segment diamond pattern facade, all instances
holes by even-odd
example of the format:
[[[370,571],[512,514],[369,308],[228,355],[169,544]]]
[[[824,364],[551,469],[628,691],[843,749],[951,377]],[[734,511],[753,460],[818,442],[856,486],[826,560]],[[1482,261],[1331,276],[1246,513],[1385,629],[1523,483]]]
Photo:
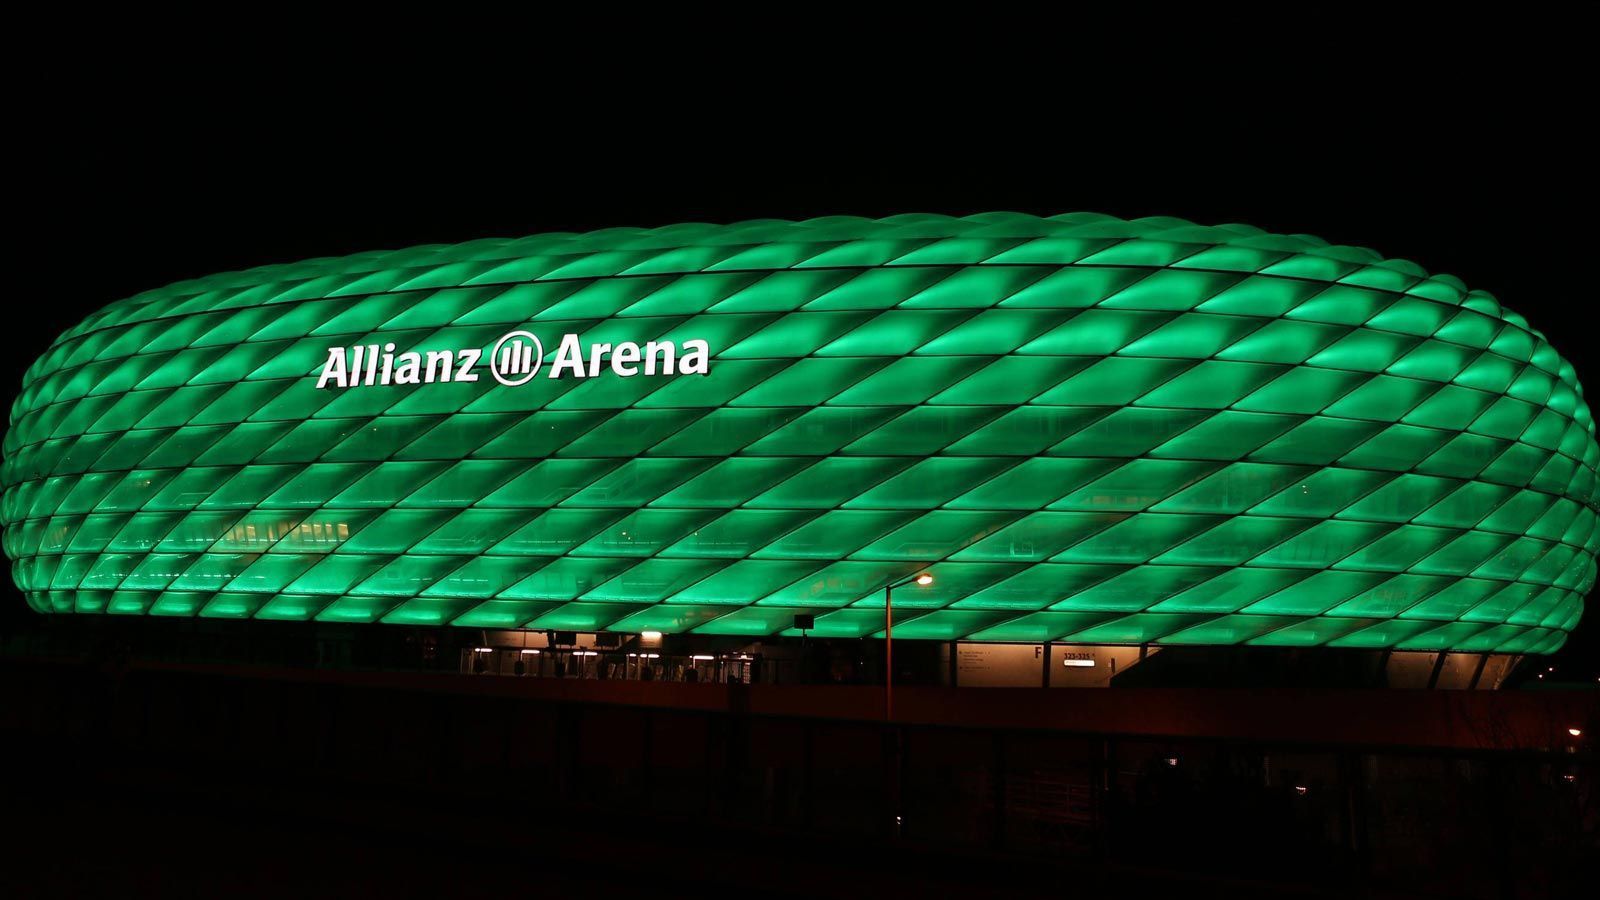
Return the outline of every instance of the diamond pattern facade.
[[[762,635],[786,632],[798,612],[817,615],[815,635],[857,637],[881,631],[884,585],[928,569],[936,583],[896,592],[896,637],[1279,645],[1550,652],[1579,621],[1598,550],[1595,425],[1571,366],[1518,315],[1454,279],[1364,250],[1239,226],[1202,227],[1178,220],[994,214],[676,226],[471,242],[268,267],[172,285],[106,307],[63,336],[29,370],[4,443],[3,541],[18,585],[38,612]],[[392,343],[403,349],[489,348],[511,329],[597,341],[708,340],[709,374],[664,378],[615,376],[317,389],[329,347]]]

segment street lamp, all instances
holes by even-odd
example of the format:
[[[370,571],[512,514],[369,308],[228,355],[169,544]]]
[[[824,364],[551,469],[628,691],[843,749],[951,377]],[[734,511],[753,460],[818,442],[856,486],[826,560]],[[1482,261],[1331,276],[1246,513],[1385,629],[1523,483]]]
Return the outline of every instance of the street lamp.
[[[886,606],[885,611],[885,721],[893,721],[892,693],[892,592],[896,588],[911,584],[926,586],[934,582],[934,577],[929,572],[923,572],[909,578],[888,585],[885,589]]]
[[[926,586],[933,583],[934,576],[926,571],[906,579],[887,585],[885,589],[885,723],[893,723],[892,690],[893,672],[892,659],[892,592],[896,588],[911,584]],[[897,730],[892,730],[888,737],[892,751],[889,779],[889,802],[892,819],[891,833],[897,841],[901,834],[902,820],[900,802],[901,788],[900,784],[902,755],[901,736]]]

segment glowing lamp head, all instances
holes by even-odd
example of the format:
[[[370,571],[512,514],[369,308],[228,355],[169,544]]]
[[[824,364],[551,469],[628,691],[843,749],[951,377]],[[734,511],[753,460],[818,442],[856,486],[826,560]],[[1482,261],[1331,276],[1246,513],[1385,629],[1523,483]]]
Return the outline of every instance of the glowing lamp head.
[[[1568,733],[1573,737],[1580,737],[1582,733],[1581,729],[1573,727],[1568,729]]]
[[[924,586],[931,584],[934,580],[934,577],[928,573],[924,573],[917,576],[915,580],[916,584]]]

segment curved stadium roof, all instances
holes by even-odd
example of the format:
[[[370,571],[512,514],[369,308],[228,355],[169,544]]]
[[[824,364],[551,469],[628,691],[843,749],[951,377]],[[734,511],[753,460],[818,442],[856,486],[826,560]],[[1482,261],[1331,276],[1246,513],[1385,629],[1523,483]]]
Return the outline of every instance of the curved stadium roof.
[[[111,304],[62,336],[28,371],[4,444],[4,545],[28,602],[40,611],[764,635],[786,631],[797,612],[817,614],[817,635],[867,636],[882,628],[882,586],[928,568],[936,583],[896,593],[897,636],[1101,643],[1233,643],[1548,652],[1575,626],[1596,573],[1599,447],[1574,371],[1536,330],[1489,295],[1375,252],[1235,225],[1204,227],[1175,219],[1000,214],[699,224],[488,240],[270,266],[179,283]],[[593,342],[707,339],[713,358],[707,376],[578,379],[316,388],[329,347],[391,342],[403,349],[489,348],[511,329]]]

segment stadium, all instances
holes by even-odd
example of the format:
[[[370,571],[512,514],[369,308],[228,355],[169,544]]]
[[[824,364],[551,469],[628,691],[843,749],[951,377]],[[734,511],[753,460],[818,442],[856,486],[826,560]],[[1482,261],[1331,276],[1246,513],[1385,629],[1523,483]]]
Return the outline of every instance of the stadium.
[[[1536,328],[1488,294],[1373,251],[1239,225],[1201,226],[1175,219],[1000,214],[741,222],[551,234],[304,261],[180,282],[108,305],[59,337],[28,372],[4,441],[3,545],[27,604],[42,614],[422,630],[475,672],[747,681],[800,677],[796,647],[861,647],[889,636],[898,642],[894,675],[968,685],[1105,685],[1155,660],[1360,659],[1383,684],[1493,688],[1524,656],[1554,652],[1580,620],[1600,549],[1600,449],[1575,371]]]

